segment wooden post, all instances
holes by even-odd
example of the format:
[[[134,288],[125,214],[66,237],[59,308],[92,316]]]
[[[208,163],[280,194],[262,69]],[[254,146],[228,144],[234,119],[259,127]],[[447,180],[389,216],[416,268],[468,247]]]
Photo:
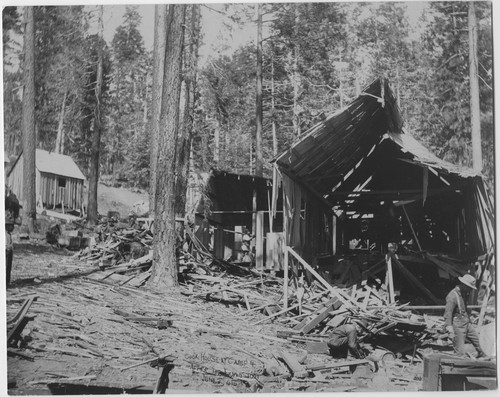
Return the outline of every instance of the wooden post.
[[[389,303],[391,304],[395,302],[394,289],[393,279],[392,264],[391,256],[390,255],[386,255],[386,262],[387,266],[386,277],[386,281],[387,289],[389,297]]]
[[[255,259],[256,263],[256,270],[263,271],[264,267],[264,212],[258,210],[256,220],[256,228],[255,232],[256,242],[255,244],[256,252],[255,251],[256,257]]]
[[[276,246],[276,237],[275,233],[266,233],[266,248],[265,253],[266,251],[265,260],[265,268],[269,270],[274,270],[274,254]]]
[[[337,224],[336,217],[334,214],[332,217],[332,254],[335,255],[336,253],[336,248],[337,230]]]
[[[224,240],[224,232],[222,227],[219,223],[217,226],[215,230],[214,237],[214,246],[215,256],[219,258],[224,259],[224,245],[225,247]]]
[[[439,379],[440,361],[440,357],[437,355],[430,355],[424,358],[423,386],[423,391],[439,391]]]
[[[285,246],[284,253],[284,282],[283,301],[284,299],[283,306],[283,310],[287,309],[288,305],[288,275],[289,257],[288,246]]]
[[[406,209],[404,205],[402,205],[402,207],[409,225],[416,242],[420,252],[422,252],[422,248],[418,239],[415,231],[408,215]]]
[[[257,219],[256,221],[257,215],[257,190],[255,189],[253,190],[252,205],[252,233],[255,237],[256,233],[256,225]]]
[[[489,298],[490,294],[490,285],[489,283],[484,294],[480,312],[478,321],[478,325],[479,327],[482,326],[484,319]]]

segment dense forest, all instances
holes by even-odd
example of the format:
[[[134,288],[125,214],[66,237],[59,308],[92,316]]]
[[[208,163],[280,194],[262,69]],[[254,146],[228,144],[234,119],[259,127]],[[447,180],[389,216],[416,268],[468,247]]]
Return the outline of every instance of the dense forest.
[[[330,3],[261,4],[265,36],[261,39],[262,79],[262,145],[258,148],[262,156],[265,175],[270,175],[270,160],[319,120],[320,114],[329,114],[344,106],[376,77],[388,77],[404,115],[406,132],[414,135],[440,157],[457,164],[471,166],[471,115],[469,99],[469,49],[468,2],[430,2],[418,24],[409,23],[406,3]],[[35,6],[36,29],[35,34],[36,62],[35,99],[37,147],[72,155],[86,175],[90,169],[92,116],[95,98],[92,92],[96,77],[98,37],[90,28],[98,12],[83,6]],[[141,18],[136,6],[128,6],[121,25],[116,29],[112,41],[104,44],[102,100],[102,143],[100,147],[100,179],[104,182],[147,189],[149,184],[150,131],[153,55],[145,47],[139,28]],[[213,167],[241,173],[254,173],[256,166],[256,130],[255,103],[258,48],[253,41],[229,55],[213,56],[197,67],[193,122],[192,157],[197,171],[206,171]],[[4,94],[4,133],[5,151],[12,157],[22,150],[21,125],[22,89],[22,40],[11,39],[23,34],[22,8],[8,7],[3,10]],[[478,68],[484,172],[489,181],[493,180],[493,110],[491,2],[477,2],[475,7],[478,32]],[[227,5],[223,11],[228,19],[257,30],[255,5]],[[193,31],[187,28],[184,33],[192,39]]]

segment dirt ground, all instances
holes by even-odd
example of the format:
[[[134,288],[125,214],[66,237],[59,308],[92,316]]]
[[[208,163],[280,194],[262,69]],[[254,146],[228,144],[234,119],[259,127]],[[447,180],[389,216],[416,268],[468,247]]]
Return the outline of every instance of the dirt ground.
[[[153,389],[160,371],[144,362],[168,354],[175,364],[169,375],[169,390],[174,393],[187,392],[219,392],[366,391],[417,391],[422,389],[423,363],[419,360],[411,361],[407,357],[397,358],[381,365],[376,372],[374,366],[358,366],[353,374],[330,375],[326,373],[303,379],[291,378],[283,363],[279,363],[281,376],[269,376],[263,370],[279,349],[296,356],[305,356],[304,345],[276,337],[276,331],[288,329],[281,325],[269,322],[253,324],[266,317],[257,311],[246,314],[237,306],[210,301],[189,294],[189,285],[183,285],[175,291],[158,291],[107,284],[93,280],[92,275],[101,272],[99,268],[76,259],[73,252],[52,247],[43,242],[16,241],[12,283],[7,289],[7,320],[16,314],[25,299],[34,295],[38,297],[27,313],[36,317],[25,327],[19,351],[31,356],[32,360],[17,356],[8,356],[9,394],[49,394],[49,384],[53,391],[56,383],[105,386],[147,392]],[[302,363],[306,366],[336,362],[329,355],[309,353]],[[158,329],[157,319],[168,319],[172,322],[164,329]],[[152,321],[133,321],[130,316],[150,317]],[[111,389],[101,389],[100,394],[108,394]],[[62,393],[69,394],[71,389],[64,389]]]

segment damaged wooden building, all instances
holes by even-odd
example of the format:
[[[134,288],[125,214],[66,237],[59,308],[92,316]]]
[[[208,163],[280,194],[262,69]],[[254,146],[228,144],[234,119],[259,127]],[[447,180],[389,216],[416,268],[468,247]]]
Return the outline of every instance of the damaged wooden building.
[[[282,233],[269,233],[273,230],[283,230],[281,210],[276,212],[274,217],[270,216],[270,203],[272,191],[272,180],[267,178],[212,169],[209,173],[204,174],[191,181],[188,197],[189,212],[194,213],[195,235],[205,248],[210,249],[217,258],[239,263],[243,262],[243,246],[248,246],[257,270],[279,270],[282,265],[283,253],[281,247]],[[248,235],[248,243],[244,241]],[[280,198],[278,205],[282,206]]]
[[[283,230],[287,256],[292,274],[301,273],[297,259],[304,261],[332,285],[346,286],[367,282],[387,289],[392,301],[410,301],[416,304],[441,304],[457,277],[468,272],[474,275],[482,289],[478,293],[487,296],[495,288],[494,261],[494,220],[493,203],[482,175],[470,169],[456,166],[438,158],[403,129],[404,122],[387,80],[378,78],[345,108],[319,122],[286,151],[274,159],[272,211],[281,210],[278,199],[283,200]],[[388,243],[395,243],[396,260],[387,260]]]

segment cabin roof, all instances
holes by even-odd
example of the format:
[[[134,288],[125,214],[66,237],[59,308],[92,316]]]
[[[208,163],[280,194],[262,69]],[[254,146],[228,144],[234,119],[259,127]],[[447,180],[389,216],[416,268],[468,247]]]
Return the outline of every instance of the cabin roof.
[[[47,151],[40,149],[36,149],[36,154],[35,165],[38,171],[80,180],[85,180],[85,177],[78,166],[70,156]],[[22,151],[16,160],[9,173],[10,174],[16,166],[22,154]]]
[[[76,179],[85,180],[85,177],[78,166],[70,156],[65,155],[38,149],[36,149],[36,167],[41,172],[49,173],[67,177]]]
[[[362,185],[376,172],[383,172],[386,179],[382,184],[385,189],[398,188],[407,184],[406,179],[418,175],[422,168],[438,170],[446,174],[450,174],[459,179],[480,176],[478,172],[471,169],[457,166],[440,159],[411,136],[403,131],[403,120],[395,98],[386,79],[377,79],[346,107],[331,115],[308,130],[302,138],[274,159],[280,170],[310,190],[335,205],[335,200],[331,199],[332,193],[363,188],[375,189],[380,188],[371,181],[369,185]],[[406,173],[399,172],[393,166],[402,162],[391,163],[391,167],[382,167],[380,163],[385,163],[396,158],[413,164],[413,171],[406,167]],[[387,183],[391,180],[392,186]]]

